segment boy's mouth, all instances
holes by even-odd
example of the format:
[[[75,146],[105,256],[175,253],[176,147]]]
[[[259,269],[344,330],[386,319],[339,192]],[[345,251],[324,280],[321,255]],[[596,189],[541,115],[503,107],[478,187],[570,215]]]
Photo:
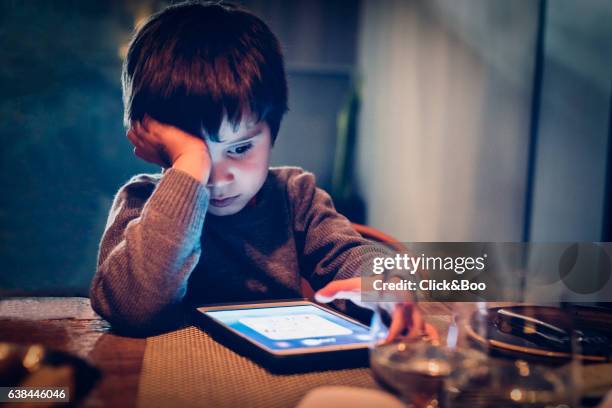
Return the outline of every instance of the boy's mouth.
[[[226,207],[232,204],[239,196],[239,195],[234,196],[220,199],[210,199],[210,204],[215,207]]]

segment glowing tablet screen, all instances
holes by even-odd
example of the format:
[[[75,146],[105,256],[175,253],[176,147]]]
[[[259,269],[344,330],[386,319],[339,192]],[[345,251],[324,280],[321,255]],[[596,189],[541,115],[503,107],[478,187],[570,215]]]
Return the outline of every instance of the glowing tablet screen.
[[[368,329],[317,307],[310,305],[298,305],[294,306],[288,306],[242,309],[204,312],[209,316],[270,349],[279,350],[340,345],[359,344],[368,344],[370,338]]]

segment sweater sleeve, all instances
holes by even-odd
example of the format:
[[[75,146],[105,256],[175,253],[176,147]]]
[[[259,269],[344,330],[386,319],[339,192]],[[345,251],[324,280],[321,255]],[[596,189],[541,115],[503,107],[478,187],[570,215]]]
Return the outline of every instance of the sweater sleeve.
[[[118,329],[134,332],[145,332],[179,326],[183,321],[182,301],[186,291],[188,279],[199,260],[201,253],[200,239],[209,197],[206,187],[184,172],[169,168],[157,184],[145,176],[137,177],[120,189],[114,200],[102,238],[99,249],[96,272],[90,288],[90,296],[93,309]]]
[[[335,210],[331,197],[323,190],[316,187],[314,175],[307,172],[300,172],[289,177],[288,186],[290,199],[293,204],[294,220],[294,229],[302,241],[302,256],[306,267],[302,272],[315,291],[319,289],[334,279],[345,279],[360,276],[362,270],[370,265],[374,257],[387,255],[387,252],[378,245],[361,237],[354,229],[348,219]]]

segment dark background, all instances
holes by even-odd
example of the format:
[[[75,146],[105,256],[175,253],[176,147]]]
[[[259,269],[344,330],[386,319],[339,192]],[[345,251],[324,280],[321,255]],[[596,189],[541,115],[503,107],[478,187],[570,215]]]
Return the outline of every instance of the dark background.
[[[123,130],[120,79],[121,62],[134,25],[167,3],[159,1],[0,1],[0,189],[0,296],[30,294],[85,295],[95,267],[98,245],[113,196],[119,186],[136,173],[159,170],[135,158]],[[479,232],[469,231],[462,235],[447,235],[434,231],[425,237],[442,240],[479,239],[485,236],[506,240],[611,240],[612,188],[611,139],[612,91],[612,32],[608,17],[612,16],[612,5],[605,1],[540,0],[518,1],[413,1],[405,2],[432,32],[441,31],[486,70],[488,109],[482,113],[485,133],[492,133],[506,114],[504,103],[525,109],[524,129],[517,139],[521,160],[516,166],[521,181],[515,214],[507,224],[517,225],[511,232],[491,233],[494,217]],[[366,44],[373,37],[387,35],[385,21],[373,29],[371,22],[397,2],[339,0],[259,1],[242,2],[269,23],[284,45],[289,79],[291,109],[284,122],[273,155],[274,164],[296,164],[316,173],[320,187],[331,189],[337,139],[337,120],[357,82],[358,64],[376,64],[377,48]],[[369,208],[367,220],[404,240],[421,238],[397,219],[388,219],[384,207],[377,207],[367,194],[382,178],[367,178],[374,168],[384,168],[384,157],[370,159],[362,150],[360,190]],[[493,211],[498,206],[491,199],[506,187],[492,181],[475,199],[475,208]],[[401,162],[404,153],[386,133],[359,135],[382,145]],[[438,213],[427,213],[430,207],[406,215],[418,219],[423,213],[435,220],[456,210],[453,200],[441,201]],[[475,175],[504,174],[505,168],[460,162],[457,166],[474,166]],[[437,111],[430,125],[463,108],[462,98],[448,111]],[[413,59],[425,78],[437,66],[424,59]],[[449,88],[465,81],[450,60]],[[401,84],[390,82],[374,90],[383,101],[389,89]],[[441,180],[451,186],[459,183],[449,175]],[[517,30],[513,23],[520,21],[530,30]],[[380,121],[393,112],[376,112]],[[520,89],[520,98],[509,99],[515,89]],[[387,194],[376,197],[385,202],[393,201]],[[402,40],[388,46],[402,48]],[[426,99],[427,87],[417,95]],[[516,48],[522,57],[511,59]],[[403,24],[389,21],[389,27]]]

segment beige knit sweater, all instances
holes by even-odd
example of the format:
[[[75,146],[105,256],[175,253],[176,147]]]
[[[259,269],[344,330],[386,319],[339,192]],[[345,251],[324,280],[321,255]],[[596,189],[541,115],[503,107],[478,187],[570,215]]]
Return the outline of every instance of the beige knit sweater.
[[[300,297],[300,278],[305,277],[316,291],[332,280],[356,276],[364,264],[380,254],[380,250],[355,232],[346,218],[336,212],[328,194],[316,187],[314,175],[297,168],[271,168],[268,176],[253,205],[249,205],[235,215],[219,217],[207,213],[209,194],[204,185],[180,170],[170,169],[163,174],[137,175],[119,189],[114,200],[100,245],[96,272],[91,285],[90,295],[93,308],[116,328],[137,332],[147,332],[176,327],[184,322],[185,312],[197,305],[212,303],[294,298]]]

